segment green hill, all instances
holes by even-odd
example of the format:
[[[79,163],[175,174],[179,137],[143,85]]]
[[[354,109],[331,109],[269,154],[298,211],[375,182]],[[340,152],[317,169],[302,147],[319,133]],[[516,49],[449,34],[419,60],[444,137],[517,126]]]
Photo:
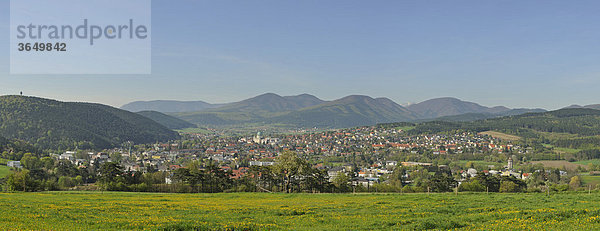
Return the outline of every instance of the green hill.
[[[268,93],[238,102],[232,103],[218,108],[207,110],[205,111],[218,112],[248,112],[262,116],[269,116],[269,114],[275,113],[292,111],[307,107],[314,106],[325,102],[314,96],[306,94],[295,96],[282,96],[272,93]]]
[[[416,115],[403,107],[386,98],[380,98],[374,99],[370,97],[354,95],[319,105],[272,118],[270,121],[275,123],[290,124],[303,127],[323,127],[334,128],[373,125],[379,123],[384,123],[405,121],[409,121],[416,118]]]
[[[411,130],[412,133],[434,133],[455,130],[469,130],[478,132],[492,130],[502,131],[510,134],[528,137],[534,137],[541,132],[574,134],[581,136],[593,136],[600,135],[600,110],[580,108],[571,108],[567,109],[562,109],[554,111],[537,113],[529,113],[520,115],[466,122],[431,121],[419,124],[415,129]]]
[[[101,104],[64,102],[33,97],[13,96],[0,96],[0,135],[10,139],[19,139],[27,141],[41,148],[72,148],[76,146],[83,148],[89,147],[102,148],[112,147],[127,141],[131,141],[135,143],[149,143],[179,138],[177,133],[143,116],[133,113]]]
[[[422,102],[415,104],[410,105],[406,108],[418,114],[421,119],[429,119],[447,116],[452,116],[470,113],[475,113],[494,114],[508,111],[511,109],[502,106],[492,107],[492,108],[479,105],[479,104],[471,102],[463,101],[462,100],[450,97],[440,98],[432,99]]]
[[[543,109],[509,109],[511,110],[495,113],[469,113],[457,115],[438,117],[438,118],[422,120],[421,122],[432,121],[450,121],[448,122],[472,121],[488,119],[510,116],[519,115],[528,113],[543,112],[547,112]]]
[[[252,123],[266,123],[270,118],[281,115],[284,115],[296,110],[320,104],[325,102],[312,95],[305,94],[294,96],[281,96],[271,93],[267,93],[252,98],[237,102],[224,105],[225,106],[194,112],[188,112],[172,113],[170,114],[191,123],[203,125],[240,125]]]
[[[160,112],[154,111],[141,111],[136,113],[150,119],[170,129],[176,129],[193,128],[197,126],[193,124],[175,117],[164,114]]]

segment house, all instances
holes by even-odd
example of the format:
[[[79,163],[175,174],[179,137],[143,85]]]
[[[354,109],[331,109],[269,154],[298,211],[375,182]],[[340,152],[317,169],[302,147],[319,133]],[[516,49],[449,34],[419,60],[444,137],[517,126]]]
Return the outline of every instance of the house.
[[[69,151],[67,151],[59,156],[59,160],[68,160],[72,162],[75,161],[75,156],[74,158],[75,152]]]
[[[8,161],[7,164],[8,167],[18,168],[22,168],[20,161]]]
[[[368,188],[379,182],[379,180],[378,178],[368,177],[365,178],[361,177],[357,177],[352,180],[352,185],[355,186],[361,185],[362,186]]]
[[[88,161],[84,159],[75,159],[74,164],[78,166],[82,166],[83,165]]]
[[[432,163],[428,163],[412,162],[401,162],[402,166],[432,166]]]
[[[178,169],[183,167],[179,165],[170,165],[169,168],[169,170],[173,171]]]
[[[251,166],[269,166],[274,165],[274,162],[268,162],[254,161],[250,161],[249,164]]]
[[[358,177],[360,178],[356,178],[352,180],[352,184],[353,186],[357,186],[360,185],[364,187],[368,187],[371,186],[371,182],[368,180],[362,177]]]
[[[341,174],[345,174],[345,168],[341,167],[334,167],[336,168],[329,169],[327,172],[329,177],[329,181],[331,182]]]
[[[389,167],[396,167],[398,163],[397,161],[386,161],[386,166]]]

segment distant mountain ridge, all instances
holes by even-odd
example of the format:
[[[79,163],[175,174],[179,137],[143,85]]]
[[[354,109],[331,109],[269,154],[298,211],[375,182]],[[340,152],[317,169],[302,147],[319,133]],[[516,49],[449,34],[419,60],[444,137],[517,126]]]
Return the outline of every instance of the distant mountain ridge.
[[[155,111],[165,113],[176,112],[180,112],[199,111],[212,108],[223,106],[222,104],[212,104],[202,101],[186,101],[164,100],[155,100],[153,101],[137,101],[126,104],[121,107],[121,109],[133,112],[148,111]]]
[[[175,117],[164,114],[160,112],[154,111],[141,111],[135,113],[153,120],[154,121],[170,129],[177,129],[192,128],[197,126],[193,124]]]
[[[591,109],[600,110],[600,104],[594,104],[590,105],[583,106],[579,105],[570,105],[570,106],[563,108],[566,109],[580,108],[584,108]]]
[[[268,113],[291,111],[313,106],[326,102],[314,96],[306,94],[295,96],[282,96],[272,93],[267,93],[255,97],[238,102],[228,104],[224,106],[211,109],[205,111],[230,112],[248,112],[252,113],[263,112],[270,112]]]
[[[301,127],[348,127],[368,125],[373,125],[379,123],[383,123],[412,120],[417,116],[400,105],[387,98],[380,98],[374,99],[368,96],[352,95],[343,98],[300,110],[273,118],[269,122],[288,124],[294,124]]]
[[[470,121],[476,119],[494,118],[509,115],[515,115],[532,112],[543,112],[543,109],[512,109],[502,106],[488,107],[454,98],[448,97],[432,99],[404,107],[387,98],[372,98],[368,96],[353,95],[330,101],[322,100],[315,96],[307,94],[303,94],[295,96],[282,96],[272,93],[268,93],[237,102],[230,103],[217,106],[210,104],[215,107],[206,107],[200,110],[187,109],[169,113],[168,114],[198,125],[236,125],[248,123],[263,124],[285,124],[303,127],[331,127],[336,128],[341,127],[370,125],[376,123],[434,120],[438,118],[453,121]],[[163,109],[155,111],[166,111]]]
[[[503,106],[491,107],[493,108],[482,106],[472,102],[467,102],[455,98],[445,97],[443,98],[438,98],[425,101],[420,103],[409,105],[407,108],[412,111],[419,114],[421,117],[421,119],[429,119],[441,117],[446,116],[451,116],[470,113],[486,113],[493,114],[505,112],[512,109]]]

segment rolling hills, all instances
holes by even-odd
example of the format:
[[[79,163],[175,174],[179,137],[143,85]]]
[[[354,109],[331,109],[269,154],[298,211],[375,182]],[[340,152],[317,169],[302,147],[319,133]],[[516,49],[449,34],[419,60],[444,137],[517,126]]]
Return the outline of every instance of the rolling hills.
[[[33,97],[13,96],[0,96],[0,135],[10,139],[18,139],[27,141],[36,145],[41,148],[50,148],[57,149],[62,148],[87,147],[106,148],[115,146],[127,141],[131,141],[135,143],[152,143],[158,141],[165,141],[180,138],[177,133],[150,119],[140,115],[105,105],[89,103],[62,102],[54,100]]]
[[[439,117],[430,119],[422,120],[420,121],[430,121],[434,120],[441,121],[455,121],[453,122],[464,121],[462,122],[481,120],[501,117],[519,115],[529,113],[534,113],[547,112],[543,109],[510,109],[510,110],[497,113],[468,113],[456,115],[446,116]]]
[[[292,111],[320,104],[325,102],[314,96],[306,94],[295,96],[281,96],[271,93],[267,93],[255,97],[238,102],[228,104],[224,106],[207,110],[206,111],[213,112],[244,112],[259,115],[266,115],[270,113],[276,113]]]
[[[273,94],[265,94],[241,102],[228,104],[227,106],[196,112],[177,113],[171,114],[192,123],[204,125],[240,125],[252,123],[257,124],[283,124],[296,127],[307,127],[334,128],[370,125],[387,122],[406,121],[418,118],[416,114],[386,98],[380,98],[374,99],[370,97],[354,95],[331,101],[323,101],[311,95],[289,96],[284,97]]]
[[[600,110],[600,104],[594,104],[592,105],[588,105],[584,106],[578,105],[571,105],[567,107],[565,107],[565,109],[576,108],[582,108],[593,109]]]
[[[518,115],[489,119],[466,122],[457,122],[439,121],[425,122],[417,125],[415,129],[411,130],[412,133],[435,133],[456,130],[466,130],[479,132],[491,130],[499,131],[528,138],[536,138],[540,137],[541,133],[563,133],[574,134],[582,137],[589,136],[596,136],[600,135],[600,110],[581,108],[568,108],[554,111],[533,113],[529,113]]]
[[[195,109],[180,109],[180,112],[172,112],[167,114],[197,125],[210,126],[244,126],[250,124],[256,124],[265,125],[274,124],[297,127],[337,128],[359,126],[393,122],[423,122],[435,120],[453,122],[462,122],[491,119],[508,116],[514,116],[529,113],[541,113],[547,111],[543,109],[529,109],[525,108],[511,109],[503,106],[487,107],[471,102],[449,97],[432,99],[404,107],[387,98],[373,98],[366,96],[353,95],[330,101],[322,100],[312,95],[306,94],[294,96],[282,96],[272,93],[268,93],[245,100],[221,105],[210,104],[211,107],[193,111]],[[599,105],[589,105],[584,107],[575,105],[574,108],[599,109]],[[173,107],[181,103],[175,103]],[[167,109],[161,108],[162,112]]]
[[[463,101],[455,98],[446,97],[442,98],[438,98],[425,101],[420,103],[410,105],[406,108],[420,115],[420,119],[431,119],[446,116],[451,116],[465,114],[476,113],[493,114],[505,112],[511,110],[509,108],[501,106],[489,108],[475,103]]]
[[[417,118],[416,114],[386,98],[380,98],[374,99],[368,96],[352,95],[336,100],[283,115],[278,116],[267,120],[272,123],[293,124],[300,127],[350,127],[400,121],[408,121]]]
[[[155,111],[141,111],[136,113],[150,119],[170,129],[177,129],[192,128],[197,126],[193,124],[175,117],[167,115],[163,113]]]
[[[203,101],[185,101],[163,100],[157,100],[153,101],[137,101],[126,104],[121,107],[121,109],[133,112],[148,111],[155,111],[164,113],[175,112],[180,112],[199,111],[203,110],[223,106],[220,104],[213,104],[207,103]]]

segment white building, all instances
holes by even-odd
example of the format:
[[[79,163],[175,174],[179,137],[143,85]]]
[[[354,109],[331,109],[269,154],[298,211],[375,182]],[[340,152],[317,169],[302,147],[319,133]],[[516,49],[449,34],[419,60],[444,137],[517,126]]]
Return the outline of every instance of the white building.
[[[20,161],[8,161],[7,164],[8,167],[18,168],[22,168]]]

